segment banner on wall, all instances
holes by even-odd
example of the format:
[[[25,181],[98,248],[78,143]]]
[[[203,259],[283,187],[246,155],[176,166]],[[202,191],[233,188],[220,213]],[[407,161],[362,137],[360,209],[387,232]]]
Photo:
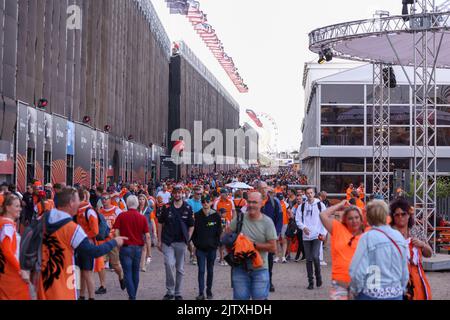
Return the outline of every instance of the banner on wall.
[[[16,160],[16,184],[19,192],[24,193],[26,190],[26,184],[27,180],[26,175],[27,146],[28,124],[28,106],[19,102],[18,104],[17,121],[17,137]]]
[[[66,183],[66,169],[67,143],[68,123],[66,119],[57,116],[53,116],[52,123],[52,164],[51,169],[52,183]]]
[[[37,126],[36,130],[37,132],[36,136],[35,171],[35,178],[40,181],[44,183],[44,157],[45,139],[46,141],[45,132],[45,113],[39,110],[35,110],[37,113],[37,121],[36,126]]]
[[[44,150],[47,151],[52,152],[52,146],[53,138],[52,140],[53,134],[53,129],[52,123],[53,125],[53,119],[51,114],[45,113],[44,114],[44,125],[45,145]]]
[[[82,185],[90,188],[90,182],[91,178],[90,175],[91,171],[92,151],[92,129],[86,126],[77,123],[75,126],[75,144],[74,151],[75,149],[74,160],[74,184]]]

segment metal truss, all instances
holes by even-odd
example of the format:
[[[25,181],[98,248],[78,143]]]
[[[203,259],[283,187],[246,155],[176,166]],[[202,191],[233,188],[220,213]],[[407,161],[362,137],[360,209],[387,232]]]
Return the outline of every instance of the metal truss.
[[[438,12],[430,6],[428,11],[422,11],[416,5],[416,11],[412,13],[410,21],[405,21],[404,16],[392,16],[369,19],[337,24],[317,29],[313,31],[309,34],[309,40],[310,50],[318,54],[324,47],[333,49],[333,52],[336,57],[358,61],[374,63],[387,63],[381,59],[376,59],[357,56],[336,50],[335,46],[343,41],[359,38],[363,38],[376,35],[387,35],[399,33],[412,32],[414,21],[427,21],[427,25],[422,26],[430,31],[434,30],[439,31],[450,29],[450,12]],[[428,0],[427,4],[435,1]],[[441,67],[450,68],[450,66],[439,66]]]
[[[387,66],[381,63],[373,64],[373,112],[372,110],[373,121],[373,193],[378,189],[378,193],[382,194],[385,201],[389,201],[390,185],[389,175],[390,157],[389,153],[390,143],[390,132],[389,128],[390,124],[390,91],[389,87],[390,77],[390,72],[384,72],[384,70]]]
[[[415,223],[420,226],[428,240],[432,244],[434,253],[436,250],[436,192],[437,152],[436,103],[437,86],[436,81],[436,63],[440,49],[436,33],[428,28],[433,17],[429,12],[435,12],[435,1],[425,0],[416,0],[413,6],[413,11],[423,13],[420,17],[411,19],[411,28],[414,33],[414,77],[413,94],[414,116],[414,195]]]

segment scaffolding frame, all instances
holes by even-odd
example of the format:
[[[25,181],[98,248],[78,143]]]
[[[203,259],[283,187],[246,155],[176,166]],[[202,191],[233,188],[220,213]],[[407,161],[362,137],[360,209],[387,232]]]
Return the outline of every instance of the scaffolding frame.
[[[382,195],[385,201],[389,201],[390,183],[390,155],[389,151],[390,147],[390,91],[389,86],[390,80],[390,72],[384,73],[384,69],[390,67],[382,63],[373,63],[373,104],[372,117],[373,121],[372,125],[373,139],[373,192]]]

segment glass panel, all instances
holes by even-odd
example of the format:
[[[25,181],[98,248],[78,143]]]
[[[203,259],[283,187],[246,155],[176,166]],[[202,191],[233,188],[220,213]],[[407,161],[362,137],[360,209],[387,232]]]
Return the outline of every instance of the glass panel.
[[[334,105],[336,106],[328,105],[322,105],[321,110],[321,118],[322,124],[357,124],[364,125],[364,106],[346,106]]]
[[[395,106],[391,105],[390,108],[390,121],[391,125],[409,125],[410,123],[410,106]],[[373,106],[368,106],[367,109],[367,124],[372,126],[373,122]]]
[[[408,170],[410,166],[410,159],[408,158],[390,158],[390,172],[393,172],[394,169],[403,169]],[[373,158],[367,158],[366,168],[368,173],[372,173],[373,171]]]
[[[437,109],[437,125],[450,125],[450,106],[438,106]]]
[[[321,171],[328,172],[364,172],[364,158],[321,158]]]
[[[408,127],[391,127],[390,130],[390,145],[393,146],[410,146],[410,128]],[[368,132],[367,145],[373,145],[373,139],[372,132],[373,128],[369,127],[367,131]]]
[[[364,145],[364,128],[346,127],[322,127],[322,145]]]
[[[437,104],[450,104],[450,86],[438,85],[437,90]]]
[[[397,86],[397,87],[393,89],[392,88],[390,93],[391,95],[391,100],[390,100],[392,104],[410,104],[410,93],[409,86]],[[367,104],[373,104],[373,86],[368,84],[367,89]]]
[[[364,182],[364,176],[362,175],[351,176],[347,175],[321,175],[321,189],[330,193],[345,193],[346,189],[351,182],[355,185],[359,185],[359,183]]]
[[[438,128],[437,137],[437,145],[440,146],[450,146],[450,128]]]
[[[352,104],[350,103],[364,104],[364,85],[347,85],[341,84],[339,85],[322,85],[321,88],[322,96],[321,103],[326,104],[333,103],[331,104],[343,103]]]

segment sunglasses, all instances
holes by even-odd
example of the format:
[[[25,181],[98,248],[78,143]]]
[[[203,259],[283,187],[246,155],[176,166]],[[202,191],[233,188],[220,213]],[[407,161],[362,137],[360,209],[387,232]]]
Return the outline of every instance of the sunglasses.
[[[401,216],[403,217],[409,215],[409,213],[404,211],[400,212],[402,213],[394,213],[394,215],[392,216],[397,217]]]
[[[111,199],[111,197],[102,197],[101,199],[102,201],[106,201]]]

